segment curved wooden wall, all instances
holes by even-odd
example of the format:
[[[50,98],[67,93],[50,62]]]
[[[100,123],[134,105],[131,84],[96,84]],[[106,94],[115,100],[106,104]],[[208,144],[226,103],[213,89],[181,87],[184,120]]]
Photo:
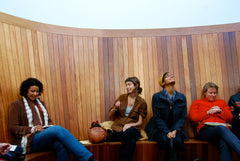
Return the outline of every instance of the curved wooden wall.
[[[239,79],[240,61],[240,23],[222,25],[186,28],[164,29],[134,30],[102,30],[70,28],[44,24],[30,21],[1,13],[0,14],[0,116],[1,120],[0,127],[0,141],[5,141],[9,139],[8,134],[8,109],[11,102],[19,98],[19,87],[21,82],[29,77],[35,77],[42,81],[44,85],[44,92],[41,97],[45,101],[51,117],[55,123],[61,125],[66,128],[75,136],[79,139],[86,139],[88,128],[91,122],[96,120],[101,121],[109,120],[108,111],[113,102],[121,93],[125,93],[125,88],[124,79],[130,76],[136,76],[140,79],[143,90],[142,96],[146,99],[148,106],[148,116],[145,122],[147,122],[152,115],[151,104],[151,98],[153,94],[161,89],[158,84],[158,80],[162,73],[166,71],[173,72],[176,76],[176,89],[187,96],[188,109],[193,100],[201,97],[201,89],[204,84],[209,81],[213,81],[219,85],[219,97],[227,101],[231,95],[237,92],[240,84]],[[192,130],[189,130],[189,137],[193,136]]]

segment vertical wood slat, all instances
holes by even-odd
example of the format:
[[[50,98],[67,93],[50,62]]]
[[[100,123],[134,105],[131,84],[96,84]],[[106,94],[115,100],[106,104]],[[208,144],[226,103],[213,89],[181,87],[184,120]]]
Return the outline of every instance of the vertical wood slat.
[[[157,39],[156,37],[152,37],[152,44],[151,42],[152,46],[151,45],[152,50],[153,64],[151,64],[153,68],[154,72],[153,71],[153,75],[151,79],[152,79],[154,85],[154,89],[151,91],[151,95],[152,97],[152,93],[156,92],[154,91],[159,91],[159,87],[160,88],[158,83],[158,79],[156,79],[156,77],[159,78],[160,76],[158,68],[160,61],[159,63],[157,52],[158,48],[157,50]],[[151,108],[151,105],[149,105],[149,108]]]
[[[47,103],[47,107],[50,114],[51,119],[54,121],[56,121],[56,116],[57,110],[55,113],[54,106],[54,105],[56,106],[58,104],[54,104],[55,97],[53,95],[53,85],[52,81],[53,71],[51,67],[52,61],[51,62],[52,50],[52,43],[50,42],[53,42],[48,40],[50,40],[50,36],[48,34],[44,33],[43,34],[43,41],[44,61],[46,69],[46,82],[45,86],[44,93],[47,93],[47,95],[44,94],[46,103]]]
[[[27,33],[26,35],[27,29],[21,28],[20,29],[20,35],[22,43],[20,45],[22,46],[22,50],[24,61],[23,59],[24,64],[23,62],[25,73],[28,77],[29,76],[31,75],[30,72],[30,64],[25,62],[29,62],[29,58],[27,40]]]
[[[192,42],[192,38],[191,36],[187,36],[186,39],[187,46],[188,60],[189,77],[190,84],[191,98],[192,101],[196,99],[197,99],[196,94],[196,90],[195,81],[196,83],[195,79],[194,68],[193,50]]]
[[[134,70],[133,65],[134,63],[133,52],[134,54],[133,49],[134,51],[133,46],[133,39],[131,38],[127,38],[127,40],[128,44],[127,42],[128,49],[127,53],[128,51],[128,58],[127,56],[128,62],[128,72],[130,76],[133,76],[134,74]]]
[[[68,129],[75,129],[73,128],[79,129],[78,126],[79,125],[75,126],[75,122],[78,122],[78,118],[75,114],[77,113],[77,109],[72,107],[77,107],[76,103],[74,100],[76,99],[76,95],[73,95],[73,91],[75,91],[76,83],[76,79],[74,73],[76,73],[75,69],[76,69],[74,61],[73,50],[73,37],[71,36],[65,36],[64,39],[64,47],[67,53],[63,54],[68,56],[68,59],[65,60],[65,66],[69,66],[68,67],[65,72],[69,75],[67,76],[66,74],[66,78],[70,78],[71,79],[66,79],[66,83],[69,89],[68,91],[69,91],[66,95],[66,96],[68,99],[68,103],[67,107],[69,107],[69,124],[70,128]],[[74,131],[73,135],[74,134],[76,137],[78,134],[78,130]],[[72,116],[76,116],[77,117],[72,117]],[[71,92],[70,94],[68,93]]]
[[[176,39],[177,37],[177,48],[178,62],[179,60],[178,64],[179,74],[179,78],[178,78],[180,81],[180,89],[179,91],[185,95],[186,95],[185,78],[184,71],[184,67],[183,63],[184,65],[183,54],[182,44],[182,40],[181,36],[177,36]]]
[[[123,51],[123,39],[121,38],[114,38],[116,45],[113,44],[114,51],[113,49],[114,64],[114,86],[119,86],[118,88],[114,88],[115,97],[118,97],[118,94],[121,93],[125,92],[125,86],[124,79],[125,81],[124,74],[124,68]],[[115,74],[115,73],[119,73],[117,74]],[[116,59],[115,57],[116,55]],[[116,61],[116,65],[115,63]],[[116,71],[118,72],[115,72]]]
[[[117,60],[119,60],[119,56],[120,54],[118,52],[119,45],[118,40],[118,38],[113,38],[113,60],[114,64],[113,65],[113,69],[114,73],[115,73],[113,77],[114,81],[114,83],[116,87],[114,90],[114,96],[115,94],[117,98],[117,93],[120,93],[120,81],[122,80],[118,80],[123,78],[120,75],[119,66],[120,62]]]
[[[219,85],[219,97],[227,101],[232,94],[236,93],[239,88],[240,54],[240,31],[188,35],[164,36],[108,37],[99,37],[72,35],[49,33],[7,24],[0,21],[0,64],[1,70],[0,77],[0,107],[1,119],[0,128],[4,131],[0,133],[0,141],[8,140],[8,108],[10,103],[19,97],[19,88],[22,81],[29,77],[35,77],[42,81],[44,87],[44,91],[41,97],[46,104],[50,115],[54,122],[66,128],[75,136],[79,139],[87,139],[87,132],[91,122],[97,120],[101,122],[109,119],[108,112],[114,101],[119,95],[126,92],[124,80],[130,76],[136,76],[140,79],[143,89],[142,96],[147,101],[148,107],[148,115],[144,123],[145,124],[152,115],[151,102],[152,95],[162,89],[158,84],[158,80],[162,73],[168,71],[173,72],[176,77],[176,89],[186,95],[188,104],[188,111],[193,100],[201,98],[201,90],[203,85],[208,81],[213,81]],[[190,137],[194,135],[191,128],[189,133]]]
[[[7,90],[9,90],[8,93],[9,91],[8,97],[9,95],[10,99],[16,99],[16,95],[14,95],[15,92],[11,89],[17,89],[16,83],[15,85],[13,78],[14,79],[12,74],[9,73],[14,70],[13,68],[14,64],[13,66],[13,61],[11,56],[12,54],[12,52],[10,44],[10,38],[9,25],[4,24],[3,26],[4,28],[5,44],[4,48],[7,49],[2,53],[5,57],[6,56],[4,60],[4,64],[5,64],[7,68],[6,69],[5,76],[7,77],[6,81],[6,85],[7,83],[8,88]],[[11,82],[9,83],[8,84],[7,82]]]
[[[103,52],[103,43],[102,38],[98,38],[98,51],[99,57],[97,58],[99,58],[98,62],[99,66],[95,68],[99,68],[99,86],[100,100],[99,100],[100,102],[101,120],[99,121],[106,120],[108,119],[108,115],[107,117],[106,112],[108,112],[108,108],[105,107],[105,101],[104,97],[105,99],[104,77],[104,69]]]
[[[128,49],[128,40],[127,38],[123,38],[123,64],[124,72],[123,76],[124,74],[123,78],[126,78],[132,75],[130,74],[128,68],[129,70],[129,63],[130,63],[132,62],[129,62],[128,57],[129,54]],[[124,87],[125,89],[125,84]]]
[[[239,85],[240,81],[239,82],[240,78],[239,80],[239,74],[238,63],[239,65],[237,54],[236,39],[235,34],[236,33],[232,32],[227,33],[229,34],[230,47],[231,51],[230,54],[232,55],[231,59],[232,57],[233,75],[233,80],[232,80],[234,84],[230,92],[230,93],[234,93],[233,92],[235,89],[234,88]]]
[[[141,64],[143,64],[142,69],[144,69],[140,72],[144,73],[143,76],[143,80],[145,81],[143,81],[139,78],[140,79],[141,87],[143,88],[142,95],[139,96],[142,96],[147,102],[151,102],[150,91],[152,87],[151,86],[150,81],[151,83],[150,78],[150,77],[151,72],[149,71],[153,69],[149,68],[149,61],[151,58],[150,54],[148,52],[148,45],[149,45],[146,37],[144,40],[143,38],[142,45],[142,59],[143,63]],[[145,119],[144,122],[143,126],[147,123]],[[149,105],[148,109],[150,107]]]
[[[230,93],[233,87],[234,87],[234,83],[233,79],[232,79],[234,75],[233,71],[232,60],[232,56],[230,42],[230,38],[228,33],[223,33],[224,44],[225,50],[225,55],[227,66],[226,65],[227,69],[228,77],[227,77],[228,79],[229,87],[229,91]]]
[[[198,36],[194,35],[192,37],[192,41],[193,57],[194,69],[195,80],[195,84],[196,92],[195,94],[197,99],[200,99],[201,97],[201,92],[200,94],[201,88],[201,82],[200,84],[201,80],[200,82],[201,79],[199,78],[199,74],[197,75],[195,75],[195,73],[200,73],[200,66],[198,52],[198,48],[197,37]],[[194,96],[194,93],[193,94]]]
[[[1,106],[0,110],[0,114],[1,122],[0,127],[2,130],[2,132],[0,134],[0,142],[3,139],[8,138],[7,134],[8,128],[7,129],[8,121],[8,116],[5,114],[9,113],[6,111],[9,109],[5,108],[3,107],[5,107],[7,102],[8,102],[7,90],[1,87],[0,88],[0,106]],[[0,35],[3,35],[1,36],[0,37],[0,68],[3,70],[6,68],[6,64],[4,64],[4,53],[6,49],[5,48],[5,39],[4,34],[3,25],[4,24],[0,23]],[[4,71],[3,71],[1,72],[0,73],[0,80],[1,84],[6,82],[6,77],[3,75],[5,74]],[[7,63],[6,61],[5,63]]]
[[[95,121],[94,119],[101,121],[102,120],[101,115],[105,113],[102,113],[102,111],[100,107],[101,107],[100,90],[100,80],[99,82],[100,77],[99,74],[100,76],[99,64],[98,59],[99,61],[98,48],[98,40],[95,36],[95,38],[93,38],[93,46],[94,52],[93,50],[94,63],[93,61],[94,67],[94,85],[95,85],[93,93],[94,91],[95,95],[95,102],[96,118],[93,114],[93,118],[91,118]],[[93,113],[94,115],[94,112]]]
[[[191,87],[190,80],[189,72],[190,68],[189,70],[188,60],[189,62],[188,58],[187,43],[186,37],[184,35],[182,38],[182,45],[183,61],[183,65],[184,73],[183,73],[185,77],[185,92],[186,90],[185,94],[187,101],[188,99],[187,103],[187,107],[191,107],[190,106],[192,101],[191,98],[191,94],[190,87],[191,89],[190,85]],[[188,109],[189,112],[189,108]]]
[[[84,112],[83,108],[80,107],[86,106],[85,100],[84,98],[85,92],[85,88],[84,81],[80,79],[84,76],[84,68],[83,53],[83,43],[82,38],[78,38],[78,41],[76,45],[76,48],[78,48],[78,52],[80,53],[76,53],[76,57],[74,58],[78,58],[78,61],[76,62],[76,66],[78,73],[79,71],[79,76],[77,75],[79,79],[80,83],[79,82],[79,86],[80,87],[76,86],[78,88],[74,89],[76,90],[80,93],[79,94],[78,96],[82,99],[76,99],[78,100],[77,102],[79,103],[77,107],[79,108],[78,116],[80,120],[78,126],[80,126],[84,129],[88,128],[86,127],[88,126],[84,126],[84,120],[86,120],[86,114]],[[81,135],[80,136],[84,135],[84,131],[79,129],[78,129]]]
[[[208,57],[209,57],[208,44],[207,34],[204,34],[200,37],[202,37],[202,43],[203,47],[202,45],[203,52],[202,55],[203,53],[204,68],[205,78],[205,82],[210,82],[211,80],[211,73],[210,62],[211,62]]]
[[[147,102],[151,102],[152,96],[155,91],[156,91],[155,89],[157,80],[154,77],[155,72],[158,74],[156,71],[157,71],[157,66],[155,60],[155,58],[157,62],[157,54],[156,43],[152,43],[157,39],[153,39],[151,36],[151,38],[147,38],[147,47],[148,67],[149,70],[148,69],[147,73],[149,72],[149,77],[147,81],[149,81],[148,87],[146,87],[142,90],[147,90],[145,89],[149,88],[149,92],[148,96],[146,93],[145,98]],[[148,104],[148,114],[153,112],[152,111],[151,105]],[[146,120],[149,120],[150,116],[151,115],[147,115],[147,116],[145,122],[146,124],[147,122]]]
[[[240,32],[235,32],[236,43],[237,53],[237,60],[240,60]],[[240,62],[238,62],[238,69],[240,72]],[[240,91],[240,86],[239,89]]]
[[[62,97],[61,99],[62,92],[61,94],[60,77],[60,69],[59,64],[58,47],[58,35],[54,34],[51,35],[52,41],[52,48],[51,59],[52,70],[51,72],[54,77],[53,78],[54,81],[52,82],[55,82],[52,87],[53,93],[55,94],[54,98],[56,99],[56,103],[54,100],[55,103],[53,109],[54,107],[55,114],[57,121],[58,122],[65,127],[65,115],[63,115],[63,111],[61,107]]]
[[[179,74],[180,76],[179,69],[178,70],[179,63],[177,49],[177,38],[175,37],[170,38],[173,40],[171,40],[172,42],[172,50],[171,48],[172,52],[173,66],[173,72],[175,76],[175,86],[176,90],[180,91],[180,79]]]
[[[228,79],[229,75],[227,69],[227,64],[228,66],[226,59],[224,41],[223,33],[221,33],[218,35],[219,41],[218,40],[219,44],[220,52],[221,62],[222,76],[224,87],[223,85],[224,90],[223,88],[224,92],[224,96],[225,98],[230,95],[229,92],[229,84]]]
[[[163,57],[162,54],[163,56],[162,51],[162,41],[161,37],[157,37],[156,41],[157,41],[156,45],[157,43],[157,53],[158,67],[158,73],[159,79],[160,77],[163,73],[164,72],[166,71],[162,68],[164,67],[163,61]]]

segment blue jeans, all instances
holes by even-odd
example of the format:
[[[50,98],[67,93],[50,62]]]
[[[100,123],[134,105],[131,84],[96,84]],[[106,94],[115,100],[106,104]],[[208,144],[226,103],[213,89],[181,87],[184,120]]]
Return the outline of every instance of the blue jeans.
[[[57,161],[70,161],[69,151],[73,153],[76,158],[80,161],[87,161],[92,155],[72,134],[66,129],[60,126],[51,126],[49,127],[43,131],[35,134],[31,143],[31,152],[36,152],[50,150],[54,150],[57,154]]]
[[[229,129],[224,126],[220,125],[221,126],[207,126],[205,125],[199,132],[199,137],[200,139],[212,142],[216,142],[219,144],[220,154],[221,161],[231,161],[232,159],[232,150],[236,151],[239,156],[240,154],[240,141]]]

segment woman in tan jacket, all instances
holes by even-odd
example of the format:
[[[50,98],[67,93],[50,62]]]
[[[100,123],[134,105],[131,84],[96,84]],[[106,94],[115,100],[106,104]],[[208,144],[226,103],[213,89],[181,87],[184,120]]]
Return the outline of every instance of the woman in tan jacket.
[[[132,161],[133,159],[134,150],[136,142],[140,137],[140,125],[141,125],[144,118],[146,117],[147,113],[147,105],[144,99],[139,96],[140,93],[141,95],[142,89],[140,86],[140,81],[135,77],[130,77],[125,80],[125,81],[127,93],[119,96],[110,110],[110,116],[111,120],[115,120],[112,126],[112,131],[108,131],[109,135],[107,142],[108,141],[118,141],[122,142],[121,151],[121,161]]]

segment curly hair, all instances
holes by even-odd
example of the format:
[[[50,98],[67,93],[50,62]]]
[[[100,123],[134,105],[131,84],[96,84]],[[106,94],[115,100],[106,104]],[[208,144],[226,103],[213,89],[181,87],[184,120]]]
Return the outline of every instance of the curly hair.
[[[38,86],[39,88],[39,94],[40,96],[43,90],[43,85],[38,79],[34,78],[29,78],[25,80],[21,83],[20,90],[20,95],[26,97],[27,97],[28,89],[32,86]]]

